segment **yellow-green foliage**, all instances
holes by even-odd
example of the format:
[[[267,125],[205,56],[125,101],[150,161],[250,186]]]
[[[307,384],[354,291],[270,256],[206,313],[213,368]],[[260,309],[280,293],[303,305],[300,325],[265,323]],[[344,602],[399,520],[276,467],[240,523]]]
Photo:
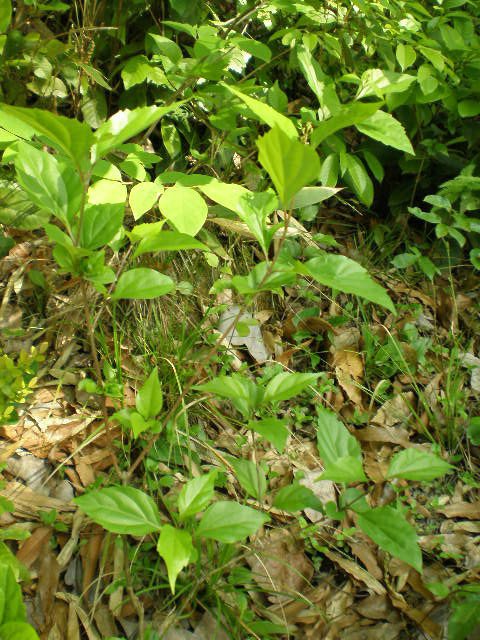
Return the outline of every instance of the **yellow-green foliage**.
[[[32,392],[37,380],[36,376],[40,364],[44,359],[44,353],[46,349],[46,344],[43,344],[38,347],[31,347],[29,352],[22,350],[16,358],[6,354],[0,355],[0,423],[8,422],[16,418],[16,406],[25,402],[27,398]]]

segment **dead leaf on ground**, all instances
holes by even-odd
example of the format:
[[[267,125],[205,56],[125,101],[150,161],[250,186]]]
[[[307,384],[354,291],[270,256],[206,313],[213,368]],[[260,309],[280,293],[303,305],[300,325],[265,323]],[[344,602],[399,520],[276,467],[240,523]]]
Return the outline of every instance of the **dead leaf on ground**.
[[[326,550],[322,553],[333,562],[338,565],[351,576],[365,585],[372,591],[378,595],[385,595],[386,591],[385,587],[367,571],[351,560],[335,552]]]
[[[468,502],[457,502],[437,509],[437,511],[449,518],[468,518],[466,519],[476,520],[480,519],[480,501],[472,503]]]
[[[385,402],[378,410],[372,419],[371,422],[379,426],[386,427],[397,427],[406,425],[413,414],[412,408],[414,407],[415,397],[413,392],[400,393],[393,398]]]

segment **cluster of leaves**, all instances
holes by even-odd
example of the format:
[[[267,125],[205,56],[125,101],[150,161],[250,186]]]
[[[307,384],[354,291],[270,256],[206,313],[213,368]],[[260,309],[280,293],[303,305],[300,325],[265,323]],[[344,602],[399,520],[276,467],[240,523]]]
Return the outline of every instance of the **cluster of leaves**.
[[[32,392],[36,382],[36,376],[39,366],[44,359],[44,353],[47,345],[45,344],[39,348],[33,346],[29,352],[21,351],[16,358],[6,354],[0,355],[0,421],[4,423],[17,420],[16,406],[24,403]]]

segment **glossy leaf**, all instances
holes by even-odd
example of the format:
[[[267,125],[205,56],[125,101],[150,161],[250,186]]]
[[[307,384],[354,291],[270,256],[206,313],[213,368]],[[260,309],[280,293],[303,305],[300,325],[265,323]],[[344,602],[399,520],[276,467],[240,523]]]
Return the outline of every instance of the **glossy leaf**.
[[[110,242],[119,231],[122,226],[124,211],[124,204],[87,204],[85,208],[82,226],[80,236],[80,246],[86,249],[94,250],[102,247]]]
[[[385,307],[391,311],[395,312],[395,308],[385,289],[375,282],[364,268],[356,262],[344,256],[331,254],[325,254],[307,261],[299,267],[300,272],[308,275],[321,284],[345,293],[353,294]]]
[[[453,471],[454,467],[439,457],[431,453],[417,449],[412,447],[399,452],[392,457],[387,474],[386,478],[400,478],[417,481],[431,481]]]
[[[210,506],[204,514],[197,529],[197,535],[201,537],[208,538],[225,543],[232,543],[244,540],[249,536],[255,534],[262,525],[270,520],[269,516],[252,508],[230,501],[219,501]]]
[[[178,497],[178,511],[182,520],[189,517],[193,516],[202,511],[206,508],[213,498],[215,482],[217,475],[216,470],[188,481],[182,488]]]
[[[155,270],[148,268],[135,268],[121,274],[111,298],[115,300],[122,299],[152,299],[169,293],[175,289],[175,284],[171,278]]]
[[[149,376],[143,385],[137,393],[136,400],[136,407],[139,413],[147,420],[156,417],[161,411],[163,404],[163,397],[162,388],[158,374],[158,369],[155,367],[151,372]]]
[[[193,188],[176,185],[176,186],[166,189],[159,202],[159,207],[161,212],[168,221],[180,232],[194,237],[203,226],[207,218],[208,208],[203,198]]]
[[[310,386],[313,385],[321,374],[319,373],[301,373],[281,372],[272,378],[266,386],[263,401],[265,404],[271,402],[278,402],[289,399],[297,395]]]
[[[422,556],[414,527],[408,523],[403,514],[391,506],[385,506],[372,509],[357,515],[358,526],[367,535],[383,550],[400,559],[421,573],[422,569]]]
[[[161,529],[159,539],[157,545],[157,550],[160,556],[164,559],[167,569],[169,582],[172,594],[175,593],[175,588],[176,580],[181,570],[187,566],[192,560],[196,559],[197,553],[193,546],[191,534],[187,531],[178,529],[170,525],[164,525]]]
[[[108,531],[113,533],[143,536],[159,530],[161,526],[160,514],[156,505],[152,498],[144,492],[129,486],[113,486],[102,489],[94,490],[74,499],[74,503],[94,521]]]

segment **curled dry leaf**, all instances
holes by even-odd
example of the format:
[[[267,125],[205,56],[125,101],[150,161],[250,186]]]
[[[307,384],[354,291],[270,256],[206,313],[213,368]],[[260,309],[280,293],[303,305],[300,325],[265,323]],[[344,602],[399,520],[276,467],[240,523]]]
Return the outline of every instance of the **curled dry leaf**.
[[[383,585],[367,571],[351,560],[333,551],[324,551],[324,554],[333,562],[339,566],[349,574],[359,581],[366,585],[372,592],[378,595],[386,595],[387,591]]]
[[[413,412],[415,397],[413,392],[405,392],[397,395],[393,398],[387,401],[378,409],[371,422],[379,426],[386,427],[394,427],[405,426],[411,417]]]

